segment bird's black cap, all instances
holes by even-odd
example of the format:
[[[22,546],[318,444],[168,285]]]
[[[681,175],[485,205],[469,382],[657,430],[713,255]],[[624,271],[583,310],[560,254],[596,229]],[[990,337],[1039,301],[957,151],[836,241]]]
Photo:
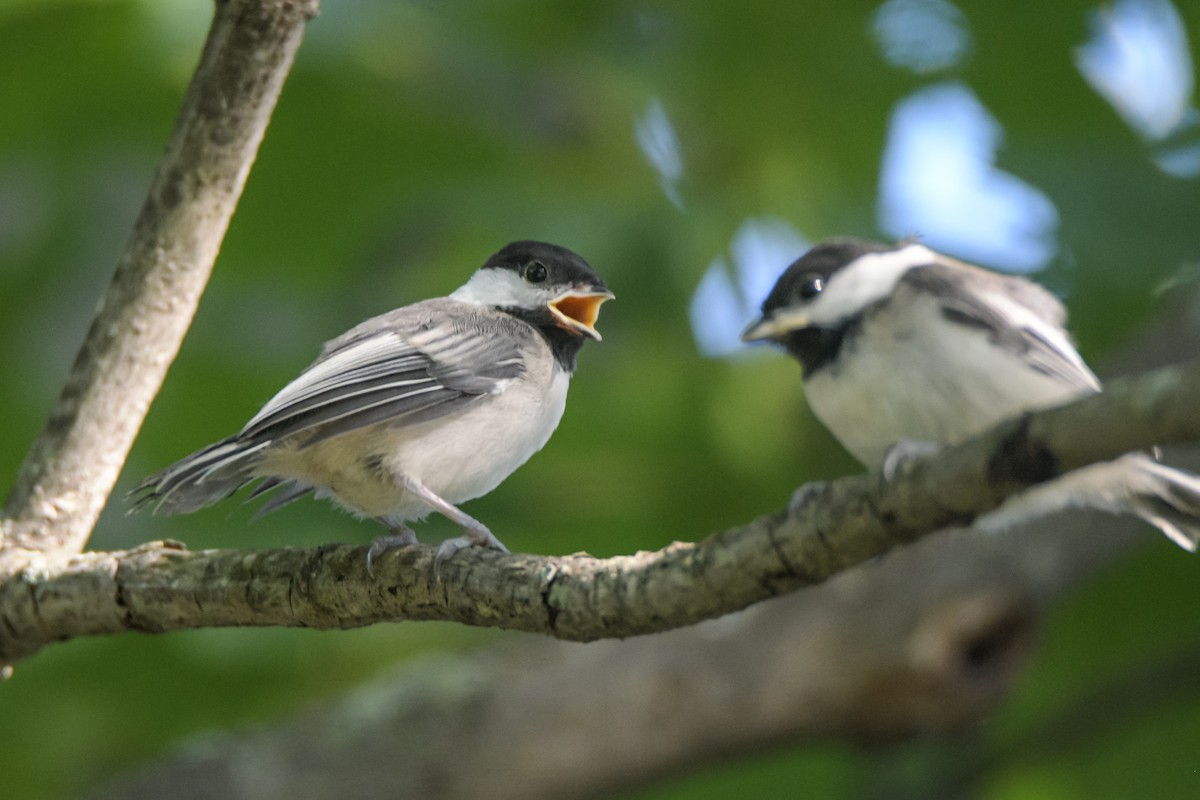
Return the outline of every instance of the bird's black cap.
[[[816,276],[827,282],[832,275],[864,255],[892,250],[894,246],[852,237],[843,237],[826,240],[816,245],[795,261],[785,270],[763,303],[761,309],[764,318],[780,308],[798,304],[802,299],[800,290]]]
[[[547,271],[544,281],[547,285],[570,285],[582,288],[587,287],[596,291],[607,291],[607,287],[603,280],[586,260],[576,253],[562,246],[533,240],[523,240],[510,243],[494,254],[484,263],[483,268],[508,269],[526,277],[527,271],[537,262]]]

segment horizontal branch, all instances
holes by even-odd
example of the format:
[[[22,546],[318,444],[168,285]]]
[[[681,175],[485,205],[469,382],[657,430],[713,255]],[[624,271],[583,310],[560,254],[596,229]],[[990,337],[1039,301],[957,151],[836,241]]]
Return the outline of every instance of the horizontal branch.
[[[51,642],[78,636],[127,631],[161,632],[202,627],[280,625],[346,629],[390,620],[443,620],[534,632],[576,641],[634,636],[679,627],[741,609],[757,601],[824,581],[840,571],[939,528],[967,522],[1020,490],[1078,467],[1152,445],[1200,440],[1200,367],[1172,367],[1112,383],[1104,394],[1007,422],[969,442],[905,463],[890,482],[873,472],[825,484],[797,514],[771,514],[692,544],[676,543],[658,551],[618,557],[506,555],[480,549],[463,550],[433,573],[433,547],[417,546],[390,551],[376,565],[374,578],[365,571],[365,547],[341,545],[309,549],[187,551],[177,544],[154,543],[130,551],[68,555],[8,550],[0,554],[0,664],[12,663]]]
[[[818,587],[708,622],[652,636],[579,645],[540,637],[512,637],[489,647],[415,658],[340,696],[263,726],[205,734],[203,747],[190,740],[147,767],[86,792],[90,800],[155,798],[245,800],[268,797],[308,800],[347,795],[351,786],[356,800],[383,798],[589,798],[625,795],[632,788],[766,749],[831,738],[878,742],[975,729],[1029,667],[1041,614],[1064,590],[1129,548],[1129,526],[1079,519],[1021,528],[989,548],[969,534],[931,537]]]

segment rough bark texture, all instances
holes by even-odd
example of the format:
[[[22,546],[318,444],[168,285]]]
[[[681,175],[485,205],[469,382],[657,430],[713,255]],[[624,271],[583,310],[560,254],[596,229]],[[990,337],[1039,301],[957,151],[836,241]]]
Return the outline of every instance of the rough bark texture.
[[[49,420],[23,464],[0,521],[0,548],[78,552],[83,549],[144,417],[187,330],[308,19],[317,12],[317,0],[222,0],[174,131],[108,291],[102,301]]]
[[[12,551],[0,554],[0,664],[10,664],[50,643],[78,636],[127,631],[156,632],[227,625],[280,625],[343,629],[384,621],[436,619],[534,632],[579,642],[654,633],[730,613],[767,598],[819,583],[848,568],[937,529],[964,523],[1026,487],[1087,464],[1160,443],[1200,440],[1200,366],[1167,368],[1111,384],[1104,394],[1013,420],[970,442],[903,464],[891,481],[873,472],[822,485],[798,513],[769,515],[695,543],[677,543],[656,552],[610,558],[509,556],[475,548],[460,552],[434,573],[431,547],[417,546],[389,552],[368,576],[363,546],[251,551],[187,551],[175,544],[155,543],[127,552],[64,554]]]
[[[870,741],[970,729],[1006,694],[1033,650],[1039,613],[1063,588],[1150,532],[1094,515],[1051,522],[1001,538],[958,531],[930,538],[844,573],[818,588],[761,604],[724,618],[654,636],[580,644],[525,638],[469,655],[446,655],[422,659],[277,727],[193,742],[153,767],[93,794],[96,798],[289,798],[569,798],[601,795],[773,745],[830,737]]]

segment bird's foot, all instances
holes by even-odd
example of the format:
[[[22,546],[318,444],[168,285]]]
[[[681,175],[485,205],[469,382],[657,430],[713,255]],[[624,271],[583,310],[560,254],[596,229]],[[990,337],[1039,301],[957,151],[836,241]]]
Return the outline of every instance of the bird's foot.
[[[913,459],[931,455],[939,450],[940,446],[934,442],[902,439],[890,446],[885,453],[881,468],[883,476],[889,483],[894,480],[903,464]]]
[[[788,512],[790,516],[796,516],[809,503],[815,500],[824,493],[829,484],[825,481],[814,481],[802,485],[793,492],[788,504]]]
[[[414,545],[418,543],[415,533],[408,526],[398,525],[389,525],[390,533],[376,538],[372,541],[367,553],[366,561],[367,573],[373,577],[372,567],[373,562],[389,550],[396,548]]]
[[[491,532],[485,525],[441,497],[416,479],[406,476],[401,479],[401,485],[409,492],[423,500],[428,506],[462,527],[465,531],[463,536],[446,540],[438,547],[434,561],[434,575],[437,579],[439,568],[443,562],[460,550],[472,546],[487,547],[508,554],[508,550]]]
[[[464,535],[443,541],[437,549],[434,562],[435,570],[435,575],[444,561],[463,549],[469,547],[486,547],[506,554],[510,553],[508,548],[494,536],[488,528],[481,523],[472,519],[473,525],[464,525]]]

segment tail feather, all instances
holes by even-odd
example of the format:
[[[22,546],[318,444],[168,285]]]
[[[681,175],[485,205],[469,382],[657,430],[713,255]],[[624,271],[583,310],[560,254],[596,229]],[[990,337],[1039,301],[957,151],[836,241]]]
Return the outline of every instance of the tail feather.
[[[151,506],[155,513],[169,515],[190,513],[227,497],[257,477],[252,471],[268,441],[253,444],[237,441],[236,437],[230,437],[207,447],[148,477],[128,494],[133,499],[130,514]]]
[[[1129,454],[1113,461],[1096,464],[1074,471],[1014,496],[993,511],[976,521],[976,528],[994,532],[1011,528],[1038,517],[1071,508],[1088,508],[1116,514],[1132,514],[1152,525],[1181,547],[1194,553],[1200,543],[1200,477],[1159,463],[1144,454]]]
[[[284,488],[261,505],[254,515],[254,519],[258,519],[296,500],[313,491],[314,487],[298,483],[283,478],[271,477],[262,482],[246,497],[246,502],[256,499],[263,495],[283,487]]]

